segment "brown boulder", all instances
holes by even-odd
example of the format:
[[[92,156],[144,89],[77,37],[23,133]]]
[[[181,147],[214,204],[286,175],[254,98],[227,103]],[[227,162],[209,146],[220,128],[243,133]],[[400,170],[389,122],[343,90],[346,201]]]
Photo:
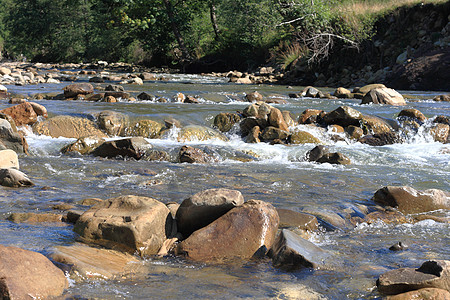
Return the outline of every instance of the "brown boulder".
[[[413,300],[411,299],[418,300],[446,300],[450,299],[450,292],[446,290],[435,288],[425,288],[417,290],[416,290],[391,296],[388,296],[384,299],[389,300]]]
[[[245,99],[246,101],[251,102],[263,101],[263,97],[259,92],[256,91],[246,94]]]
[[[316,161],[319,163],[325,163],[334,164],[347,165],[351,164],[351,163],[350,159],[341,153],[340,152],[336,152],[334,153],[327,153],[325,154]]]
[[[205,126],[195,125],[189,125],[180,129],[178,136],[178,141],[182,142],[197,141],[204,141],[212,139],[215,139],[224,141],[228,141],[228,138],[220,132],[214,129]]]
[[[361,120],[363,116],[360,112],[348,106],[341,106],[336,109],[326,114],[323,118],[324,122],[329,125],[336,124],[345,127],[350,125],[359,126]]]
[[[172,229],[172,219],[169,209],[162,203],[152,198],[128,195],[106,200],[95,205],[88,210],[79,218],[74,227],[74,231],[78,233],[84,241],[91,242],[97,244],[117,247],[127,252],[132,253],[138,252],[140,256],[152,255],[157,253],[168,236]]]
[[[59,269],[48,259],[40,253],[30,251],[14,247],[9,247],[0,245],[0,299],[45,299],[60,296],[69,285],[63,271]]]
[[[287,131],[271,126],[269,126],[264,129],[261,135],[261,138],[265,141],[269,141],[278,140],[285,141],[289,137],[290,133]]]
[[[325,112],[322,110],[311,109],[307,109],[299,116],[298,123],[301,124],[309,124],[318,123],[319,121],[319,119],[321,119],[325,116]]]
[[[390,133],[394,130],[393,129],[389,123],[383,119],[380,118],[375,116],[369,115],[363,115],[360,121],[361,127],[363,128],[364,132],[374,134],[381,134]]]
[[[294,227],[302,230],[306,230],[313,231],[317,230],[319,225],[316,217],[312,215],[304,213],[294,211],[287,209],[277,209],[280,220],[279,228],[285,228]]]
[[[306,240],[289,230],[283,229],[278,236],[273,245],[269,254],[275,267],[290,271],[302,268],[315,268],[324,267],[330,254],[307,240]]]
[[[177,211],[176,218],[178,226],[178,230],[186,237],[190,235],[193,232],[208,225],[223,215],[236,206],[240,206],[245,202],[241,192],[236,190],[222,189],[210,189],[208,190],[202,191],[184,200],[179,207]]]
[[[399,119],[404,118],[416,120],[420,122],[423,122],[427,120],[427,119],[423,113],[416,109],[403,109],[398,115],[398,117]]]
[[[351,139],[353,139],[357,140],[361,138],[364,134],[363,129],[359,127],[351,125],[347,127],[346,126],[345,131]]]
[[[27,153],[28,145],[25,139],[17,130],[14,124],[14,120],[9,116],[0,114],[0,149],[3,150],[10,149],[20,154],[23,153]],[[6,117],[8,119],[3,119],[2,116]]]
[[[33,107],[30,103],[26,102],[21,104],[0,110],[0,114],[1,113],[11,116],[14,120],[16,125],[19,126],[26,125],[30,125],[34,124],[37,120],[37,115]]]
[[[392,89],[388,88],[376,88],[378,89],[373,89],[368,92],[363,98],[361,104],[367,104],[371,103],[378,104],[385,104],[398,106],[401,105],[406,105],[406,103],[402,95],[396,91]]]
[[[63,88],[65,98],[75,98],[79,95],[84,95],[91,94],[94,92],[94,88],[92,84],[86,83],[74,83]]]
[[[111,136],[123,136],[125,129],[129,124],[129,119],[128,115],[127,115],[113,111],[103,111],[98,114],[97,119],[98,125],[100,129],[105,130],[106,133]]]
[[[218,219],[207,226],[196,231],[188,238],[180,243],[176,249],[176,253],[183,254],[190,259],[198,261],[224,260],[236,258],[247,259],[253,257],[257,252],[261,251],[266,252],[272,245],[274,241],[279,222],[279,218],[275,209],[271,204],[257,200],[250,200],[241,206],[234,208]]]
[[[41,117],[47,118],[48,116],[47,110],[44,106],[34,102],[29,102],[33,108],[35,112],[38,116],[43,116]]]
[[[270,113],[268,115],[268,119],[269,125],[277,128],[284,131],[289,131],[288,125],[287,124],[284,119],[283,115],[279,109],[273,107],[270,109]]]
[[[389,271],[381,275],[377,281],[377,286],[380,293],[387,295],[393,295],[403,293],[414,290],[418,290],[424,288],[438,288],[450,291],[450,261],[442,260],[436,260],[432,261],[427,261],[423,263],[421,267],[417,269],[411,268],[402,268]]]
[[[351,98],[352,96],[352,95],[351,91],[342,87],[340,87],[336,89],[333,95],[339,98]]]
[[[378,88],[385,88],[387,87],[383,84],[370,84],[362,87],[356,88],[353,91],[353,93],[359,93],[364,95],[368,93],[370,90]]]
[[[240,121],[240,117],[238,114],[232,113],[220,113],[215,117],[214,122],[214,126],[218,128],[221,132],[226,132],[230,131],[233,126]]]
[[[85,118],[74,117],[70,116],[55,116],[57,117],[50,118],[44,121],[37,123],[33,125],[33,132],[40,135],[45,135],[53,137],[59,137],[78,138],[90,136],[103,137],[107,136],[95,126],[95,123]]]
[[[259,126],[254,126],[256,127],[253,127],[245,139],[245,142],[248,143],[258,143],[262,141],[260,139],[261,131]]]
[[[444,95],[439,95],[434,97],[433,100],[436,101],[442,102],[440,101],[450,102],[450,94],[442,94]]]
[[[129,254],[107,249],[95,248],[80,244],[77,244],[69,246],[59,246],[55,247],[51,257],[56,262],[68,265],[70,266],[70,273],[76,274],[82,278],[93,279],[111,279],[118,278],[122,279],[127,276],[134,275],[139,272],[139,268],[143,264],[139,264],[139,260],[135,257]]]
[[[388,186],[380,189],[375,193],[372,199],[376,203],[387,206],[397,207],[399,211],[408,214],[419,213],[441,209],[450,209],[450,193],[436,189],[430,189],[422,191],[418,191],[410,187],[404,186]]]
[[[200,149],[189,146],[182,146],[179,152],[178,156],[180,163],[209,163],[217,161],[214,157],[209,155],[202,150]]]
[[[381,146],[393,144],[402,142],[402,140],[398,134],[394,132],[388,132],[384,133],[369,135],[364,136],[358,140],[361,143],[367,144],[373,146]]]
[[[298,130],[298,131],[293,132],[289,138],[289,142],[292,144],[304,144],[308,143],[321,144],[322,142],[317,138],[310,133],[305,131]]]
[[[147,138],[151,138],[151,139],[160,137],[159,136],[161,131],[164,127],[162,124],[156,121],[150,120],[139,120],[125,129],[125,135],[134,136],[139,136]]]
[[[125,99],[125,100],[130,98],[130,94],[126,92],[120,91],[105,91],[104,98],[111,96],[117,99]]]
[[[107,141],[103,143],[91,152],[94,156],[98,156],[107,158],[126,157],[131,157],[136,159],[140,159],[145,153],[149,149],[153,146],[142,137],[133,137],[131,138],[125,138],[111,141]]]

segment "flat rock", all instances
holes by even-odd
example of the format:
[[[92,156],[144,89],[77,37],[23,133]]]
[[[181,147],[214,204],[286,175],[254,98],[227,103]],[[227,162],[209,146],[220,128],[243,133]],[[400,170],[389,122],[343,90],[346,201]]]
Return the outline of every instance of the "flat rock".
[[[411,299],[418,300],[446,300],[450,299],[450,292],[446,290],[435,288],[425,288],[417,290],[416,290],[391,296],[388,296],[384,299],[389,300],[413,300]]]
[[[170,214],[170,210],[162,203],[152,198],[128,195],[106,200],[95,205],[88,210],[79,218],[74,227],[74,231],[81,235],[84,241],[91,242],[95,244],[118,247],[126,252],[133,253],[137,252],[139,255],[144,256],[157,254],[163,243],[167,238],[172,228],[172,218]]]
[[[202,191],[184,200],[179,207],[177,211],[176,218],[178,226],[178,230],[186,237],[190,235],[193,232],[208,225],[223,215],[236,206],[241,206],[244,202],[243,196],[240,191],[220,188],[222,189],[211,189]]]
[[[107,135],[96,127],[95,123],[85,118],[74,117],[70,116],[55,116],[57,117],[50,118],[44,121],[37,123],[33,125],[33,132],[40,135],[45,135],[50,136],[55,138],[59,137],[76,138],[80,138],[90,136],[95,136],[101,138]]]
[[[59,246],[55,247],[51,257],[54,261],[65,264],[70,265],[70,272],[79,276],[85,279],[96,279],[94,278],[108,279],[121,278],[137,274],[142,266],[137,258],[127,253],[123,253],[108,249],[94,248],[79,243],[69,246]]]
[[[286,229],[283,229],[278,236],[273,245],[270,254],[275,267],[291,271],[302,268],[317,268],[324,267],[328,258],[329,258],[330,254],[324,250],[294,233]]]
[[[68,282],[63,272],[58,268],[47,258],[39,253],[26,250],[14,247],[9,247],[0,245],[0,297],[3,299],[45,299],[52,297],[60,296],[68,286]]]
[[[6,150],[0,150],[0,169],[12,168],[19,169],[19,165],[18,156],[16,152],[12,150],[8,149]]]
[[[266,252],[272,245],[274,241],[279,222],[279,216],[275,209],[271,204],[257,200],[251,200],[240,206],[234,208],[218,219],[207,226],[196,231],[178,245],[175,253],[184,255],[188,258],[197,261],[218,261],[238,258],[243,259],[248,259],[254,256],[258,252]]]
[[[6,219],[8,220],[15,223],[28,223],[32,224],[37,223],[50,223],[61,222],[62,218],[62,215],[58,214],[46,213],[13,213]]]
[[[377,281],[377,286],[380,293],[387,295],[393,295],[403,293],[414,290],[418,290],[424,288],[438,288],[450,291],[450,261],[442,260],[434,260],[430,261],[424,262],[421,267],[417,269],[411,268],[402,268],[389,271],[381,275]]]
[[[314,231],[318,229],[318,222],[316,217],[312,215],[304,213],[294,211],[287,209],[280,209],[276,208],[279,216],[280,220],[279,228],[285,228],[294,227],[299,229],[304,230]]]
[[[400,211],[407,214],[419,213],[441,209],[450,209],[450,193],[436,189],[430,189],[422,191],[418,191],[411,187],[405,186],[388,186],[380,189],[375,193],[372,199],[376,203],[387,206],[396,207]]]
[[[88,83],[74,83],[63,88],[65,98],[75,98],[79,95],[83,95],[92,94],[94,91],[92,84]]]

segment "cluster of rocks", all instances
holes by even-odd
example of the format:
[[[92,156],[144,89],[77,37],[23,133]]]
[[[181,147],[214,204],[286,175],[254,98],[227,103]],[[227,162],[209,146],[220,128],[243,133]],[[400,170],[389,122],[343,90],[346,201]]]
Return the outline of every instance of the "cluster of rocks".
[[[215,73],[212,75],[216,76],[225,77],[229,78],[229,82],[243,84],[271,84],[276,83],[282,79],[284,75],[280,72],[276,72],[273,67],[261,67],[257,72],[251,73],[236,71],[232,71],[225,73]]]

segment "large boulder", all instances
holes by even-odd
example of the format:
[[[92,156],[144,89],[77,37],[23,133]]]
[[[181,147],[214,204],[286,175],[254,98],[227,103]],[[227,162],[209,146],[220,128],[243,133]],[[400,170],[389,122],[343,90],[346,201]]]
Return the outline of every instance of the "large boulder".
[[[37,115],[33,107],[30,103],[26,102],[11,107],[0,110],[0,114],[1,113],[11,116],[14,120],[16,125],[19,126],[26,125],[30,125],[34,124],[37,120]]]
[[[2,185],[8,187],[23,187],[32,186],[34,185],[28,177],[27,175],[20,171],[12,168],[8,168],[4,169],[0,169],[0,185]]]
[[[51,297],[56,297],[61,295],[68,286],[68,282],[63,271],[58,268],[47,258],[39,253],[18,248],[0,245],[0,299],[47,299]]]
[[[93,151],[91,152],[94,156],[98,156],[108,158],[123,157],[131,157],[136,159],[140,159],[145,153],[149,149],[153,146],[142,137],[133,137],[131,138],[126,138],[117,140],[109,141],[104,142]]]
[[[171,231],[173,222],[169,209],[162,203],[152,198],[128,195],[106,200],[95,205],[88,210],[79,218],[74,227],[74,231],[78,233],[84,241],[90,242],[107,246],[115,246],[129,253],[137,253],[142,256],[157,254],[159,250]]]
[[[376,88],[378,89],[373,89],[368,92],[363,98],[361,104],[367,104],[371,103],[378,104],[385,104],[398,106],[401,105],[406,105],[406,101],[404,99],[402,95],[393,89],[387,88]]]
[[[94,91],[94,87],[89,83],[74,83],[63,88],[65,98],[77,98],[78,95],[83,95],[92,94]]]
[[[182,254],[191,259],[197,261],[217,261],[237,258],[248,259],[261,252],[265,253],[273,244],[278,226],[279,222],[279,217],[275,209],[271,204],[257,200],[251,200],[240,206],[234,208],[218,219],[207,226],[196,231],[178,245],[175,253]]]
[[[290,135],[290,133],[289,132],[272,126],[268,126],[263,130],[261,134],[261,138],[265,141],[269,141],[278,140],[285,141]]]
[[[361,126],[363,130],[367,133],[376,134],[381,134],[390,133],[394,130],[392,126],[385,120],[381,118],[375,116],[369,115],[363,115],[360,121]]]
[[[306,240],[289,230],[283,229],[280,233],[275,241],[269,254],[272,258],[273,263],[275,267],[291,271],[302,268],[315,268],[324,267],[330,254],[307,240]]]
[[[190,235],[193,232],[208,225],[223,215],[236,206],[240,206],[245,202],[241,192],[236,190],[224,189],[209,189],[195,194],[183,201],[177,211],[176,218],[178,227],[178,231],[182,233],[186,237]]]
[[[16,128],[12,126],[10,122],[5,119],[0,118],[0,149],[2,150],[9,149],[14,150],[17,154],[27,153],[28,145],[25,139],[18,133]],[[13,119],[10,121],[14,123]]]
[[[58,246],[54,248],[51,258],[55,261],[59,263],[65,264],[70,266],[70,273],[79,275],[83,278],[94,279],[106,279],[123,278],[137,273],[140,266],[139,261],[136,257],[127,253],[124,253],[108,249],[96,248],[91,247],[81,244],[77,244],[69,246]]]
[[[156,121],[150,120],[140,120],[132,124],[127,128],[125,130],[125,135],[134,136],[139,136],[152,139],[154,138],[158,138],[162,129],[164,128],[164,125]]]
[[[50,136],[56,138],[56,137],[79,138],[90,136],[102,137],[106,137],[106,134],[104,133],[95,126],[95,123],[85,118],[67,116],[61,115],[63,116],[57,116],[35,124],[33,126],[33,132],[40,135],[45,135]]]
[[[444,260],[433,260],[424,262],[421,267],[417,269],[413,268],[402,268],[389,271],[381,275],[377,281],[378,292],[387,295],[394,295],[424,288],[438,288],[450,291],[450,261]]]
[[[108,135],[113,136],[123,136],[124,133],[129,124],[129,119],[128,115],[113,111],[103,111],[98,114],[97,119],[98,124],[99,128],[105,131]]]
[[[0,169],[10,168],[14,168],[19,169],[19,163],[17,154],[15,151],[8,149],[6,150],[0,150]]]
[[[422,191],[418,191],[411,187],[405,186],[388,186],[380,189],[375,193],[372,199],[376,203],[387,206],[396,207],[402,212],[406,214],[419,213],[441,209],[450,209],[450,193],[436,189],[430,189]]]
[[[288,131],[289,131],[288,125],[284,119],[283,115],[279,109],[273,107],[270,109],[270,113],[268,115],[268,121],[270,126],[273,126],[281,130]]]
[[[360,121],[363,117],[362,113],[348,106],[341,106],[336,109],[328,113],[323,117],[323,121],[328,125],[332,125],[334,124],[346,127],[351,125],[358,126],[360,125]]]

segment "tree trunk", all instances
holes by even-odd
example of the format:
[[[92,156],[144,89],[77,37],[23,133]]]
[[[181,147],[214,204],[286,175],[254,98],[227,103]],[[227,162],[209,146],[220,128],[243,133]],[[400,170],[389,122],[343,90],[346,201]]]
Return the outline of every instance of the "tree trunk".
[[[220,31],[218,27],[216,16],[216,9],[215,5],[214,0],[211,0],[210,3],[210,17],[211,21],[214,31],[216,40],[218,40],[219,39]]]
[[[169,20],[171,24],[172,30],[174,34],[179,46],[182,53],[182,58],[185,60],[189,60],[192,58],[191,57],[188,50],[185,45],[184,40],[175,21],[172,4],[171,4],[170,0],[163,0]]]

